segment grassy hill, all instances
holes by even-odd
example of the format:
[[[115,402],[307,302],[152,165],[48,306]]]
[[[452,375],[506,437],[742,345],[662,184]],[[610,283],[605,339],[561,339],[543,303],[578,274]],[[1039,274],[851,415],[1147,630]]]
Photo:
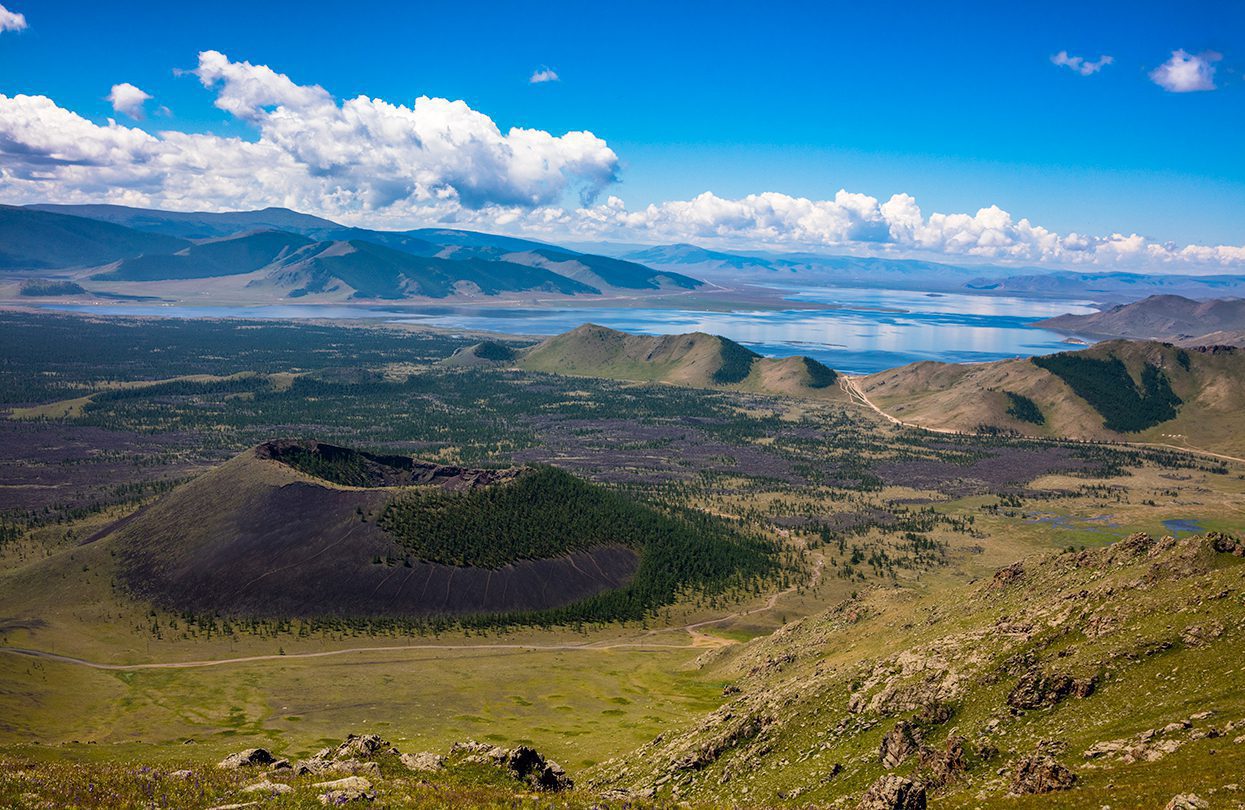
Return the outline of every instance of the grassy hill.
[[[189,243],[176,237],[137,231],[115,224],[65,215],[9,206],[0,206],[0,269],[42,269],[90,267],[145,253],[172,253],[187,247]]]
[[[357,451],[316,442],[281,441],[262,444],[182,486],[93,541],[109,543],[120,559],[120,579],[134,595],[170,609],[204,615],[277,618],[346,616],[395,619],[510,615],[516,621],[639,619],[688,588],[714,591],[742,585],[773,570],[775,550],[766,542],[742,536],[717,519],[665,511],[553,469],[473,470]]]
[[[901,788],[913,796],[913,804],[877,803],[867,807],[924,807],[926,798],[940,807],[1163,807],[1175,794],[1223,795],[1231,804],[1245,760],[1245,696],[1234,679],[1245,620],[1241,591],[1245,544],[1225,535],[1160,540],[1137,534],[1108,547],[1025,559],[976,584],[924,593],[879,587],[827,611],[788,625],[767,638],[702,656],[699,668],[727,681],[731,701],[690,728],[668,731],[643,748],[595,768],[592,786],[674,801],[754,806],[855,806],[867,792],[893,795]]]
[[[487,340],[458,349],[449,357],[441,361],[441,365],[449,366],[468,367],[510,365],[516,362],[518,354],[512,347],[495,341]]]
[[[864,377],[860,386],[873,403],[900,420],[934,428],[967,431],[996,428],[1031,435],[1156,442],[1238,455],[1245,451],[1245,412],[1238,404],[1245,395],[1245,352],[1227,347],[1190,349],[1154,342],[1109,341],[1084,350],[1040,357],[971,365],[923,362]]]
[[[47,212],[101,221],[141,231],[179,237],[186,239],[206,239],[230,236],[256,230],[277,230],[306,235],[322,230],[340,228],[337,224],[328,220],[283,208],[273,207],[252,211],[218,212],[188,212],[166,211],[105,204],[67,205],[47,204],[26,205],[27,210]]]
[[[548,339],[520,353],[520,365],[527,369],[555,373],[714,388],[719,387],[794,395],[831,397],[840,396],[836,372],[807,357],[766,358],[729,339],[704,333],[657,336],[635,335],[592,324],[586,324],[568,332]]]

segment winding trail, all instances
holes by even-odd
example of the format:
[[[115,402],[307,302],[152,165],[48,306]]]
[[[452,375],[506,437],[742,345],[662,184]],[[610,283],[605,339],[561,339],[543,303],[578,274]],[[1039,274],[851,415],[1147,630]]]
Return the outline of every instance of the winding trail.
[[[419,644],[357,647],[315,652],[261,655],[221,659],[125,664],[106,663],[29,648],[0,646],[1,653],[109,671],[129,671],[201,668],[278,661],[291,661],[331,657],[362,653],[394,653],[436,651],[605,651],[621,649],[687,650],[709,646],[720,647],[740,643],[735,640],[699,633],[700,628],[775,609],[779,598],[796,591],[797,584],[772,593],[761,606],[689,624],[649,631],[635,641],[601,641],[572,644],[524,644],[502,643],[474,644]],[[641,640],[657,634],[685,630],[691,637],[691,644],[661,644]],[[824,558],[818,558],[810,582],[810,587],[819,583],[824,565]]]

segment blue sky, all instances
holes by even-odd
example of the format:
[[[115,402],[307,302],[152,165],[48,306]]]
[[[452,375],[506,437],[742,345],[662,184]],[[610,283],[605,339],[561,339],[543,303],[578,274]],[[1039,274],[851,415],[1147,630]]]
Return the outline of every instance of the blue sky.
[[[1160,242],[1242,245],[1245,236],[1245,3],[915,3],[906,5],[802,3],[436,4],[216,2],[195,8],[190,4],[0,0],[28,21],[25,30],[0,33],[0,93],[40,95],[99,124],[111,116],[128,126],[256,137],[255,124],[213,106],[217,97],[194,77],[173,71],[196,69],[198,52],[213,48],[235,61],[268,66],[300,85],[320,85],[339,100],[364,95],[406,105],[421,95],[462,100],[506,130],[513,125],[560,134],[587,129],[617,154],[617,182],[607,188],[631,209],[710,192],[729,200],[764,191],[825,201],[842,188],[884,200],[899,192],[913,196],[923,212],[974,212],[991,204],[1061,234],[1138,233]],[[1215,90],[1170,93],[1148,76],[1178,49],[1213,60]],[[105,99],[118,82],[132,83],[151,95],[143,121],[126,120]],[[1108,54],[1113,61],[1088,76],[1050,61],[1059,51],[1093,60]],[[554,70],[560,80],[530,84],[534,70]]]

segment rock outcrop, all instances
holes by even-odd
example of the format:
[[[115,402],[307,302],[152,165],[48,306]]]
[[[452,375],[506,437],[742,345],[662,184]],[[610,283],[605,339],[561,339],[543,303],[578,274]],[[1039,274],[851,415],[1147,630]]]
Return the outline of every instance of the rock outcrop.
[[[923,785],[912,780],[892,774],[883,776],[871,785],[857,806],[857,810],[925,810],[927,805],[926,790]]]
[[[1011,792],[1016,795],[1041,794],[1073,788],[1077,780],[1076,775],[1049,755],[1036,755],[1021,760],[1012,771]]]
[[[270,752],[262,748],[251,748],[229,755],[218,764],[218,768],[231,770],[270,765],[278,761]]]

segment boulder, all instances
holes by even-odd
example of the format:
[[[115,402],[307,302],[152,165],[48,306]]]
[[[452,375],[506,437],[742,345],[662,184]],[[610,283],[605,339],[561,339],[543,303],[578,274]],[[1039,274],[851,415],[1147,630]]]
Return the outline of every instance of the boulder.
[[[905,720],[901,720],[883,738],[880,745],[879,756],[882,766],[887,769],[893,769],[897,767],[910,755],[915,753],[919,750],[921,741],[919,732],[912,724]]]
[[[317,757],[300,762],[292,769],[297,776],[337,774],[352,775],[380,776],[380,769],[378,763],[371,761],[322,759]]]
[[[404,766],[413,771],[422,772],[435,772],[443,769],[445,765],[445,757],[431,752],[400,754],[400,760]]]
[[[184,769],[172,771],[168,774],[166,778],[178,780],[186,780],[192,778],[194,774],[193,770]]]
[[[324,791],[318,797],[321,804],[335,806],[352,802],[370,802],[375,800],[376,795],[369,780],[356,776],[352,776],[337,780],[315,784],[311,787]]]
[[[930,774],[928,780],[932,787],[941,787],[955,780],[967,771],[967,739],[953,732],[948,738],[942,751],[938,752],[928,748],[921,748],[920,753],[921,766]]]
[[[926,791],[924,785],[894,774],[889,774],[882,777],[871,785],[857,806],[857,810],[925,810],[927,804]]]
[[[291,793],[294,789],[290,785],[282,783],[276,783],[266,780],[265,780],[243,787],[240,792],[247,793],[263,793],[269,795],[277,795]]]
[[[237,752],[228,756],[217,765],[221,769],[236,769],[269,765],[276,762],[276,758],[268,751],[262,748],[253,748]]]
[[[1021,760],[1013,770],[1011,792],[1016,795],[1039,794],[1069,789],[1078,781],[1076,775],[1051,757],[1044,755],[1035,755]]]
[[[1209,807],[1208,802],[1197,795],[1193,793],[1185,793],[1174,796],[1165,806],[1164,810],[1204,810]]]

